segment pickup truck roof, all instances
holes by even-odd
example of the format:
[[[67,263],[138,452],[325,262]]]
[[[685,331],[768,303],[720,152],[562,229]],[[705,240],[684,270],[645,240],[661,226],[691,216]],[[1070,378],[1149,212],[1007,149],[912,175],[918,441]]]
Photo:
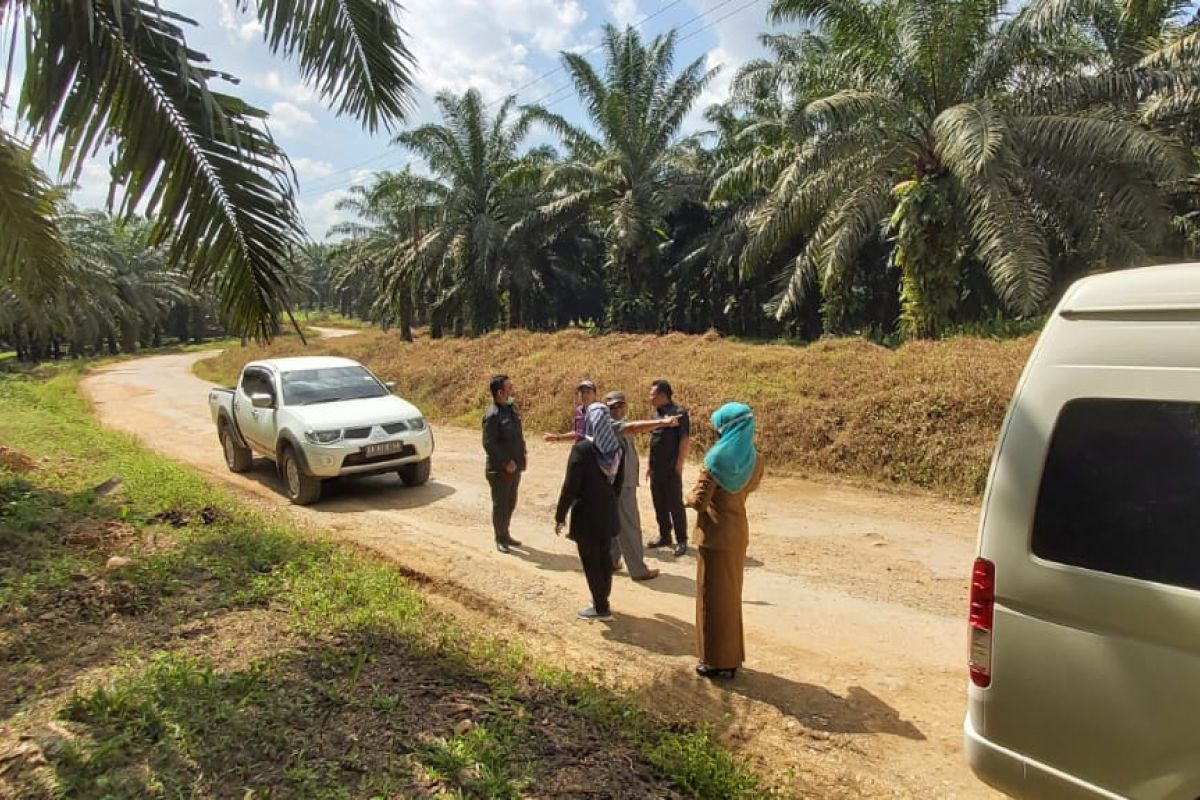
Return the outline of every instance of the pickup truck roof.
[[[1200,311],[1200,263],[1185,263],[1116,271],[1095,275],[1079,281],[1060,306],[1060,313],[1065,317],[1122,317],[1132,314],[1148,314],[1152,315],[1183,314],[1190,317]]]
[[[281,373],[300,370],[307,370],[362,366],[357,362],[347,358],[323,356],[312,356],[310,357],[295,357],[268,359],[248,363],[246,367],[260,367]]]

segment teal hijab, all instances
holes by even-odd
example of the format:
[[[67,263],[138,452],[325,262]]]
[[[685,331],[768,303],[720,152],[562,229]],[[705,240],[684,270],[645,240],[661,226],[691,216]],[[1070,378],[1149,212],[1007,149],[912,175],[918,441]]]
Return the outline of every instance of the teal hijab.
[[[718,435],[718,440],[705,456],[704,463],[708,472],[726,492],[737,493],[749,482],[756,466],[757,452],[754,446],[755,421],[751,408],[743,403],[729,402],[712,414],[712,423]]]

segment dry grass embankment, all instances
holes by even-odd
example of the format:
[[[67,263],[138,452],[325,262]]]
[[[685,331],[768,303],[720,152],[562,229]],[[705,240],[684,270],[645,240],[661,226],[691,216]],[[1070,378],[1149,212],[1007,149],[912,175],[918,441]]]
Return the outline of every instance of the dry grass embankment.
[[[858,339],[826,340],[805,347],[726,341],[714,335],[618,336],[592,337],[581,331],[540,334],[509,332],[468,339],[419,340],[406,345],[393,334],[371,331],[355,337],[314,343],[305,349],[297,342],[233,349],[197,368],[204,378],[232,384],[243,362],[268,355],[337,354],[360,360],[383,378],[396,380],[398,393],[416,403],[432,418],[473,427],[487,399],[486,381],[497,371],[513,376],[529,434],[565,428],[578,379],[590,376],[603,390],[620,389],[631,395],[634,415],[646,414],[649,381],[660,376],[671,379],[678,401],[691,409],[699,447],[707,447],[713,437],[706,417],[723,402],[736,399],[752,404],[758,415],[762,448],[775,468],[803,474],[826,474],[927,488],[953,498],[970,499],[982,492],[993,444],[1015,384],[1036,337],[1009,340],[959,338],[941,342],[914,342],[893,350]]]

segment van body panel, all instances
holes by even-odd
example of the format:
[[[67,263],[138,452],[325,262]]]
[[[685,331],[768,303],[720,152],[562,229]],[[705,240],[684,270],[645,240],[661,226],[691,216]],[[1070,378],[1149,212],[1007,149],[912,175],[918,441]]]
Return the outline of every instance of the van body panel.
[[[975,772],[991,786],[1009,795],[1031,800],[1121,800],[1121,796],[1083,782],[1071,776],[995,744],[982,736],[971,727],[971,720],[974,715],[969,715],[964,726],[965,753],[969,764]]]
[[[1200,591],[1038,557],[1034,552],[1033,533],[1048,452],[1064,409],[1073,402],[1146,401],[1200,405],[1200,264],[1134,270],[1085,279],[1069,290],[1045,328],[1014,394],[991,466],[980,527],[979,555],[995,564],[995,600],[989,687],[970,686],[965,735],[969,763],[982,779],[1017,797],[1117,797],[1196,800],[1200,787]],[[1080,473],[1103,468],[1081,463]],[[1126,313],[1131,309],[1150,309],[1154,314]],[[1114,524],[1101,526],[1111,537]],[[1194,479],[1200,497],[1200,473]]]

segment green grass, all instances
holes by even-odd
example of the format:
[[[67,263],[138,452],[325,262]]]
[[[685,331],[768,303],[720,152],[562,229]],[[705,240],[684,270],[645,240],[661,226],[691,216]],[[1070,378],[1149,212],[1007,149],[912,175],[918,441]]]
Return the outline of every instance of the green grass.
[[[518,797],[531,786],[546,794],[624,786],[636,778],[649,794],[715,798],[762,797],[764,785],[702,730],[672,730],[624,697],[571,673],[536,664],[520,649],[468,634],[451,619],[429,611],[419,591],[382,559],[329,540],[305,536],[248,511],[188,469],[142,450],[129,439],[97,427],[76,388],[82,365],[0,377],[0,752],[16,746],[28,732],[45,758],[13,761],[4,778],[20,797],[43,798],[228,796],[342,798],[379,796]],[[119,491],[99,498],[91,489],[117,474],[124,479]],[[133,559],[132,565],[110,572],[105,562],[117,555]],[[561,742],[574,742],[597,758],[585,759]],[[179,526],[159,523],[167,511]]]
[[[296,312],[295,317],[298,322],[306,326],[329,327],[352,329],[365,329],[373,327],[372,323],[352,317],[348,317],[336,312],[308,310]]]

